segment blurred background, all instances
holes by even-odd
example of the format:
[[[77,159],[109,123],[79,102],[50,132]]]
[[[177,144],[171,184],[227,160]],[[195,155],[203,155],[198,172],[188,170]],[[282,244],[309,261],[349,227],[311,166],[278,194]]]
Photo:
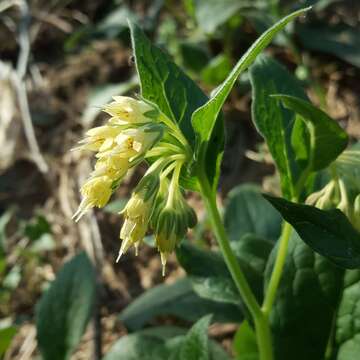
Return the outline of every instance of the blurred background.
[[[356,0],[281,1],[277,0],[161,0],[147,1],[95,0],[87,1],[65,0],[0,0],[0,326],[0,358],[25,360],[38,358],[35,324],[35,306],[62,265],[80,251],[85,250],[95,266],[97,283],[95,313],[72,359],[99,359],[127,330],[118,317],[119,313],[140,294],[160,283],[171,283],[184,274],[174,258],[170,259],[166,278],[162,278],[160,261],[156,249],[143,245],[137,258],[132,252],[115,265],[119,244],[118,235],[122,220],[118,214],[144,169],[131,173],[106,208],[86,216],[77,224],[70,220],[79,203],[79,188],[89,174],[92,164],[91,154],[70,151],[88,128],[101,124],[105,118],[99,108],[115,95],[137,94],[139,90],[130,44],[127,19],[138,22],[152,40],[172,56],[175,62],[208,93],[223,81],[238,59],[262,32],[281,17],[301,7],[315,5],[310,13],[293,24],[274,40],[266,52],[287,67],[303,84],[312,100],[343,126],[353,140],[360,139],[360,2]],[[278,192],[278,184],[270,158],[251,122],[251,86],[245,73],[239,80],[224,110],[227,133],[226,147],[219,190],[220,199],[235,185],[249,181],[259,183],[267,190]],[[198,213],[200,224],[190,236],[213,244],[198,195],[190,194],[189,201]],[[236,329],[230,325],[211,326],[210,334],[227,348],[227,340]],[[180,322],[170,316],[157,316],[151,324],[171,324]]]

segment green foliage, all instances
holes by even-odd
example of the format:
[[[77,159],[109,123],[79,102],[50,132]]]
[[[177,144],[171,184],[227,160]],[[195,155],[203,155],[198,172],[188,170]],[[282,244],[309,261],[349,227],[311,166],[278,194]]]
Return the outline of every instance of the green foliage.
[[[310,154],[307,155],[308,161],[307,168],[311,171],[316,171],[328,167],[345,149],[348,142],[348,136],[345,131],[341,128],[339,124],[332,119],[325,113],[308,102],[296,97],[287,95],[274,95],[274,97],[281,100],[285,107],[296,112],[305,123],[309,132],[310,144]]]
[[[358,320],[360,315],[360,270],[348,270],[345,275],[344,284],[344,288],[337,314],[336,327],[336,332],[335,336],[336,338],[334,350],[338,350],[336,360],[349,360],[356,359],[360,351],[360,328]]]
[[[271,41],[274,36],[280,31],[291,21],[298,16],[305,13],[308,9],[303,9],[293,13],[282,19],[261,35],[246,52],[237,63],[234,68],[225,80],[216,90],[209,100],[195,111],[192,116],[192,125],[197,136],[196,147],[196,156],[199,162],[198,170],[201,174],[205,170],[207,175],[211,174],[210,179],[218,179],[218,165],[214,170],[214,159],[217,159],[212,150],[217,146],[218,139],[213,139],[214,134],[218,133],[219,127],[219,116],[221,109],[233,86],[240,74],[248,68],[262,51]],[[216,186],[217,182],[210,181],[212,185]]]
[[[346,24],[341,23],[334,26],[329,26],[328,24],[308,25],[306,26],[302,25],[297,27],[296,31],[303,45],[310,50],[318,51],[334,55],[343,60],[357,67],[360,67],[360,32],[358,28],[355,28]]]
[[[312,206],[293,203],[284,199],[273,197],[268,195],[264,195],[267,200],[280,212],[285,220],[291,224],[301,237],[301,239],[317,252],[326,257],[339,266],[350,269],[360,267],[360,235],[353,227],[346,216],[339,209],[321,210]]]
[[[178,260],[189,276],[195,291],[199,296],[215,301],[230,303],[240,305],[242,300],[238,297],[238,292],[224,261],[223,257],[218,252],[202,250],[184,241],[178,248],[176,252]],[[243,253],[242,258],[238,257],[239,264],[246,275],[253,290],[257,297],[261,300],[262,294],[262,289],[263,283],[262,274],[257,271],[256,266],[252,266],[251,261],[254,258],[251,253]]]
[[[162,284],[150,289],[135,300],[127,307],[122,312],[119,318],[130,330],[137,330],[147,323],[153,318],[160,315],[172,315],[188,321],[195,321],[200,317],[210,313],[214,314],[214,320],[225,322],[241,321],[242,315],[237,306],[215,302],[201,298],[193,291],[190,279],[183,278],[170,285]]]
[[[236,333],[234,338],[233,345],[234,351],[236,355],[236,359],[243,360],[258,360],[259,358],[258,348],[256,338],[254,331],[246,320],[239,327]]]
[[[239,241],[245,234],[254,234],[265,239],[276,241],[280,235],[281,217],[277,211],[265,201],[261,194],[261,190],[259,186],[252,184],[245,184],[236,187],[229,192],[224,214],[224,224],[230,240],[234,242]]]
[[[305,359],[312,360],[323,359],[330,334],[332,325],[342,288],[343,271],[332,264],[321,256],[314,253],[294,232],[290,240],[287,256],[280,285],[270,318],[274,348],[274,359],[279,360],[301,360]],[[269,280],[276,256],[277,248],[276,247],[269,261],[266,273],[267,280]]]
[[[89,320],[92,312],[95,294],[95,273],[92,265],[89,259],[85,253],[81,253],[67,262],[59,272],[55,280],[43,296],[38,304],[36,318],[37,334],[37,338],[40,350],[44,360],[64,360],[69,359],[73,351],[78,344]]]
[[[209,340],[207,334],[207,330],[210,324],[211,319],[213,315],[207,315],[196,322],[186,335],[182,345],[180,349],[180,353],[179,360],[210,360],[209,351]]]
[[[9,327],[0,328],[0,358],[3,356],[10,345],[12,340],[15,335],[17,331],[17,328],[14,326],[7,326]]]
[[[207,328],[210,317],[204,317],[197,322],[189,332],[185,335],[185,329],[174,327],[156,327],[145,330],[123,337],[117,341],[104,358],[104,360],[136,360],[140,359],[145,360],[181,360],[198,359],[199,349],[201,352],[201,359],[218,360],[228,360],[229,358],[225,352],[214,342],[207,339]]]
[[[292,143],[292,139],[299,139],[305,148],[305,154],[308,154],[307,146],[308,142],[306,138],[305,125],[298,119],[296,119],[295,114],[281,107],[275,99],[270,95],[278,93],[283,93],[290,94],[305,99],[307,98],[304,91],[297,80],[280,64],[269,57],[261,56],[250,69],[250,78],[253,90],[252,117],[258,131],[264,138],[268,146],[270,152],[276,164],[280,175],[282,192],[285,197],[290,198],[294,195],[294,190],[300,174],[304,169],[306,165],[306,158],[305,163],[297,160],[299,152],[296,153]]]

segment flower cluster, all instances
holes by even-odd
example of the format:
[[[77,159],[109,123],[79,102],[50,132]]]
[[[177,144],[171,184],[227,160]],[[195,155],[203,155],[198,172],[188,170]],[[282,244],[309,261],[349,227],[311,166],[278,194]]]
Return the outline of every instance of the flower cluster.
[[[360,151],[345,150],[332,165],[330,169],[332,174],[331,178],[323,188],[309,196],[306,201],[307,204],[312,205],[324,210],[334,208],[341,210],[348,218],[355,228],[360,231],[360,185],[359,181],[360,173]]]
[[[157,247],[160,252],[164,272],[166,261],[168,256],[190,228],[196,224],[196,215],[192,208],[186,203],[179,182],[182,169],[191,156],[190,147],[176,123],[165,116],[153,105],[144,101],[122,96],[116,96],[110,104],[105,105],[103,109],[110,117],[106,125],[93,128],[86,133],[86,137],[81,141],[76,149],[96,151],[96,160],[95,167],[89,178],[81,188],[82,200],[73,217],[77,222],[85,212],[94,207],[104,207],[130,168],[136,166],[145,159],[150,165],[144,176],[134,190],[130,199],[122,212],[124,216],[124,222],[120,232],[122,242],[117,260],[132,246],[137,250],[149,228],[153,230]]]

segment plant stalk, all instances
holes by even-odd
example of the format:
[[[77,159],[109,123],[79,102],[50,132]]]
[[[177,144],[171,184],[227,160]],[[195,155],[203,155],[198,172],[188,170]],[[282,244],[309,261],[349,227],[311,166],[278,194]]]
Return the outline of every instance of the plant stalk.
[[[248,309],[254,320],[256,334],[260,356],[260,360],[273,360],[271,338],[271,334],[268,322],[261,309],[249,285],[247,280],[240,267],[236,257],[233,252],[217,207],[216,200],[216,194],[212,189],[205,175],[199,177],[199,182],[203,199],[207,209],[212,226],[214,232],[226,264],[231,275],[236,285],[241,297]]]
[[[277,292],[281,278],[286,258],[290,237],[292,232],[292,228],[290,224],[286,222],[284,222],[277,255],[273,271],[271,275],[270,281],[266,291],[266,293],[262,308],[264,314],[268,317],[276,297]]]

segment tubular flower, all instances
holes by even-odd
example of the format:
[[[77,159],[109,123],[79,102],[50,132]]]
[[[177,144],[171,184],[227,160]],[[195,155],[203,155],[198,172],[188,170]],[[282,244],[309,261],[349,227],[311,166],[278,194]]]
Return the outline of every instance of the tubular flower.
[[[147,113],[154,111],[154,108],[148,104],[142,101],[136,100],[130,97],[120,96],[113,96],[114,101],[104,106],[103,111],[107,113],[111,116],[110,122],[114,124],[122,125],[130,123],[144,123],[148,122]]]
[[[196,224],[196,214],[185,201],[179,182],[181,172],[184,167],[192,158],[192,151],[177,124],[160,112],[155,106],[140,100],[120,96],[114,97],[114,101],[103,107],[103,111],[112,116],[106,124],[89,130],[77,149],[94,150],[97,161],[88,181],[82,186],[81,191],[83,198],[73,217],[77,222],[85,212],[94,207],[103,207],[120,184],[129,169],[148,159],[151,165],[134,190],[130,199],[121,214],[125,217],[120,233],[121,245],[117,261],[131,246],[135,247],[136,252],[148,230],[153,230],[155,237],[156,245],[160,253],[164,275],[166,262],[169,255],[182,238],[186,235],[187,230]]]
[[[78,210],[74,213],[73,217],[77,222],[86,211],[96,206],[100,208],[106,205],[111,195],[112,191],[111,189],[112,181],[108,176],[101,176],[97,177],[91,178],[81,187],[81,194],[83,195],[83,199],[80,204]]]

